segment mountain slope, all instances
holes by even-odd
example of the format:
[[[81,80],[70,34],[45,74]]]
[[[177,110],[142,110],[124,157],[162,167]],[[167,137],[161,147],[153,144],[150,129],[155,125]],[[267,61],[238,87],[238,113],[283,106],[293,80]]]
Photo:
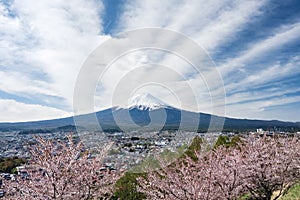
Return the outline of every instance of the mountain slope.
[[[94,113],[72,117],[57,119],[32,122],[10,123],[0,123],[0,131],[26,130],[31,129],[55,129],[59,127],[68,127],[76,125],[75,124],[81,128],[93,129],[97,128],[99,123],[102,129],[106,131],[135,130],[140,129],[151,130],[172,129],[176,129],[193,130],[197,129],[202,131],[206,131],[210,124],[211,118],[218,120],[224,120],[224,128],[228,130],[254,130],[257,128],[269,129],[274,127],[291,130],[300,130],[300,122],[285,122],[274,120],[269,121],[263,120],[255,120],[241,119],[225,118],[203,113],[197,113],[178,109],[170,106],[149,94],[135,95],[130,101],[127,108],[114,107]]]

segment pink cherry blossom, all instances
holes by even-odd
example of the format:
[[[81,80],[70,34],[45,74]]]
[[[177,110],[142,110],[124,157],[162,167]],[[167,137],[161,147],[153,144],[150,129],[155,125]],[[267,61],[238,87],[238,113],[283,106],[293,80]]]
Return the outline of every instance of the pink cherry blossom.
[[[24,178],[19,177],[14,181],[5,182],[6,199],[92,199],[101,197],[103,198],[108,197],[112,194],[114,182],[120,177],[117,173],[107,170],[100,171],[100,168],[103,167],[103,160],[111,144],[102,149],[100,154],[94,157],[90,156],[89,152],[84,150],[81,141],[77,145],[73,141],[72,136],[68,136],[68,143],[61,141],[56,141],[46,140],[40,137],[36,138],[38,143],[30,148],[31,158],[26,166],[28,177]]]

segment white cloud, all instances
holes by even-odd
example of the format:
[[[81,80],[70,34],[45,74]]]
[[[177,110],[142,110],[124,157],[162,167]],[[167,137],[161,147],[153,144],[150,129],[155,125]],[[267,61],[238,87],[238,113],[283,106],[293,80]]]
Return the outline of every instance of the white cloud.
[[[214,0],[209,2],[195,1],[132,1],[125,7],[124,12],[120,19],[118,30],[130,30],[138,28],[151,27],[160,27],[182,32],[196,41],[211,53],[218,50],[217,48],[224,43],[230,43],[244,29],[259,16],[264,14],[263,10],[268,1],[222,1]],[[250,92],[244,92],[248,89],[253,89],[276,80],[288,77],[292,73],[297,73],[299,68],[299,64],[296,57],[284,65],[275,62],[266,62],[260,68],[250,71],[240,76],[233,77],[230,73],[239,71],[242,67],[246,66],[256,58],[260,57],[297,39],[299,32],[298,24],[289,24],[277,28],[271,32],[270,36],[253,42],[237,57],[229,57],[228,62],[222,65],[219,69],[225,81],[225,88],[231,93],[235,92],[235,96],[228,96],[229,109],[229,113],[236,113],[241,102],[247,99],[260,102],[254,105],[258,108],[248,112],[239,112],[240,117],[246,117],[250,112],[255,113],[257,109],[264,108],[275,105],[261,99],[264,97],[279,97],[286,100],[284,91],[277,91],[273,96],[262,91],[254,95]],[[215,88],[207,88],[201,77],[197,76],[187,81],[197,89],[196,94],[201,111],[207,112],[211,112],[211,95],[222,94],[220,86]],[[148,62],[155,60],[158,64],[163,64],[170,67],[184,76],[192,71],[189,66],[175,59],[171,56],[166,56],[156,55],[158,59],[151,57],[154,53],[147,52]],[[129,66],[134,66],[134,60],[125,60],[122,65],[111,70],[111,73],[116,73],[116,77],[121,77],[127,72],[131,72]],[[185,94],[188,100],[191,96],[187,92],[186,88],[179,84],[182,80],[178,77],[172,84],[177,89],[177,93]],[[167,102],[168,93],[156,88],[155,95],[162,98]],[[112,80],[107,79],[106,83],[111,92],[119,80],[116,78]],[[209,72],[203,72],[203,76],[208,79],[215,80],[216,74]],[[195,107],[191,108],[184,99],[180,102],[184,104],[183,108],[195,111]],[[159,76],[164,77],[166,73],[152,73],[161,80]],[[97,96],[98,102],[104,103],[103,97]],[[137,77],[129,83],[134,84],[138,82]],[[151,77],[151,73],[145,70],[144,73],[148,72],[147,78]],[[174,103],[174,99],[170,97],[168,101]],[[143,79],[143,75],[135,76]],[[117,73],[117,69],[123,69]]]
[[[12,122],[31,121],[56,118],[59,116],[62,117],[67,117],[72,115],[72,113],[66,112],[62,110],[50,107],[40,105],[36,104],[27,104],[20,102],[18,102],[14,100],[0,99],[0,122]]]
[[[225,114],[229,117],[241,118],[260,119],[265,119],[272,120],[277,119],[289,121],[299,121],[298,114],[296,109],[292,107],[283,111],[283,105],[287,105],[293,103],[299,103],[300,101],[300,96],[290,96],[292,97],[284,96],[279,96],[281,97],[277,97],[266,100],[259,100],[242,103],[237,104],[233,104],[226,107],[227,113]],[[278,107],[276,109],[276,106],[280,106]]]
[[[132,1],[124,8],[124,13],[120,19],[119,25],[119,30],[130,30],[138,28],[153,27],[159,27],[166,28],[183,33],[195,40],[206,49],[209,51],[213,51],[218,46],[233,39],[236,34],[248,23],[253,20],[262,13],[260,9],[266,4],[267,0],[252,0],[248,1],[236,0],[215,0],[207,1],[203,0],[171,1],[147,0],[145,1]]]
[[[227,96],[227,104],[226,108],[227,112],[227,116],[234,117],[239,117],[257,119],[277,119],[289,121],[290,120],[295,121],[299,121],[297,110],[292,106],[288,106],[291,104],[296,104],[300,102],[300,97],[296,95],[300,92],[300,90],[298,86],[285,85],[284,82],[289,80],[289,77],[300,73],[299,64],[299,57],[294,57],[285,64],[276,64],[268,66],[257,71],[244,78],[240,78],[237,82],[230,83],[225,86],[226,90],[231,92],[231,94]]]
[[[241,92],[246,90],[249,89],[269,83],[276,82],[276,81],[288,78],[291,74],[296,74],[300,73],[300,67],[299,69],[300,61],[300,57],[296,56],[291,59],[285,64],[275,63],[277,64],[270,64],[266,66],[264,66],[245,77],[238,77],[238,75],[235,79],[235,82],[230,82],[226,84],[226,90],[230,91],[232,93],[237,92]],[[229,78],[232,80],[235,78],[231,77]]]
[[[96,109],[101,109],[101,106],[108,107],[117,105],[122,106],[126,105],[128,100],[135,92],[140,93],[148,92],[173,106],[187,110],[207,112],[212,113],[212,96],[221,92],[214,91],[216,86],[222,89],[222,84],[217,78],[217,74],[213,74],[214,78],[210,83],[210,88],[206,87],[209,77],[206,77],[213,69],[202,71],[200,70],[206,68],[198,62],[193,62],[200,65],[198,71],[190,64],[177,55],[156,49],[150,50],[137,50],[119,58],[115,62],[110,65],[101,78],[101,85],[98,90],[96,101]],[[191,56],[197,57],[196,61],[203,57],[208,58],[202,51],[198,52],[185,53]],[[130,46],[133,42],[129,40],[123,40],[118,44],[128,44],[120,46]],[[164,40],[165,44],[158,45],[161,47],[168,46],[169,38]],[[156,38],[150,34],[149,40],[155,42]],[[185,48],[189,45],[180,45],[180,48]],[[206,67],[214,64],[212,63],[205,63]],[[90,63],[98,63],[102,61],[94,61]],[[97,59],[98,55],[92,56]],[[169,50],[173,50],[172,46]]]
[[[300,32],[300,23],[295,23],[297,24],[291,24],[282,26],[279,30],[274,31],[273,35],[267,38],[265,38],[260,41],[256,41],[252,43],[250,47],[242,52],[238,57],[234,58],[230,58],[225,64],[220,67],[221,72],[225,77],[232,71],[240,70],[246,66],[247,66],[247,62],[255,60],[266,56],[268,52],[271,52],[281,47],[286,44],[290,43],[299,38]]]
[[[82,0],[65,1],[55,0],[44,1],[24,0],[15,0],[9,9],[0,2],[0,90],[17,95],[38,97],[39,96],[52,96],[62,100],[60,105],[53,105],[53,107],[61,107],[66,104],[65,110],[70,111],[72,107],[74,85],[81,66],[91,51],[104,41],[111,38],[107,35],[103,35],[101,15],[105,12],[102,2],[90,0],[86,1]],[[149,27],[161,27],[181,32],[190,37],[210,53],[217,52],[220,46],[233,41],[240,31],[245,30],[249,24],[265,13],[262,12],[269,0],[213,0],[209,1],[199,0],[173,1],[150,0],[139,1],[135,0],[126,2],[115,31],[121,31]],[[299,100],[284,96],[288,92],[278,91],[273,95],[274,101],[262,100],[269,95],[258,90],[254,95],[247,90],[287,77],[292,73],[299,73],[299,58],[295,57],[284,64],[268,61],[254,69],[249,67],[249,63],[277,49],[298,39],[300,34],[300,23],[295,23],[281,26],[271,31],[268,37],[253,41],[235,57],[229,57],[225,63],[218,67],[225,81],[225,90],[235,94],[228,97],[229,106],[227,110],[230,115],[242,117],[255,116],[253,112],[277,105],[284,102],[294,102]],[[216,76],[215,72],[204,71],[194,76],[193,69],[188,64],[173,56],[147,51],[134,53],[125,58],[121,59],[110,68],[104,78],[101,93],[97,93],[96,99],[99,109],[111,106],[110,101],[116,86],[123,77],[143,64],[154,63],[165,65],[178,74],[171,77],[170,73],[156,69],[140,69],[130,81],[130,85],[138,84],[145,77],[155,80],[163,80],[167,76],[165,84],[183,96],[183,108],[193,110],[187,85],[194,87],[200,111],[211,112],[211,95],[215,93],[219,99],[223,98],[217,95],[222,93],[223,87],[212,82]],[[21,111],[24,105],[24,113],[29,113],[29,109],[36,111],[39,107],[48,112],[50,117],[58,116],[65,112],[56,109],[38,105],[31,105],[9,100],[1,100],[3,105],[17,105]],[[155,95],[176,105],[176,99],[165,90],[154,86]],[[23,116],[12,109],[9,119],[13,120],[13,114],[19,121]],[[175,44],[166,39],[166,46],[178,45],[182,48],[190,49],[184,45]],[[207,84],[201,75],[211,79],[211,88],[207,88]],[[44,99],[38,99],[48,105],[51,105],[51,101]],[[240,103],[250,98],[253,103],[245,104]],[[231,75],[238,72],[242,72],[236,76]],[[129,85],[123,84],[124,90]],[[246,112],[247,107],[253,109]],[[39,117],[46,117],[45,113]],[[282,102],[277,99],[281,98]]]
[[[17,72],[1,72],[0,70],[0,81],[1,79],[0,86],[0,90],[4,91],[8,93],[14,93],[12,94],[22,95],[22,93],[34,95],[39,94],[47,95],[52,96],[58,96],[58,93],[57,93],[50,88],[48,84],[40,80],[33,80],[28,77],[24,74]]]
[[[61,105],[67,105],[66,110],[70,110],[72,106],[73,91],[76,78],[81,66],[91,51],[110,36],[101,36],[102,28],[102,22],[100,16],[104,8],[101,2],[90,0],[86,1],[82,0],[66,1],[52,0],[48,1],[20,0],[15,0],[9,8],[0,3],[0,42],[0,72],[1,79],[0,90],[18,95],[33,95],[37,94],[54,96],[67,100]]]

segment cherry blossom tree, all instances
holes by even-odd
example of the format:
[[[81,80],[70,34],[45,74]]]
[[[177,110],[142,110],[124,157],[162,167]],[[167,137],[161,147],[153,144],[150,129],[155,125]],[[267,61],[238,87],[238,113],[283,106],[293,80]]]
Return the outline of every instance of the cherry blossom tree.
[[[296,138],[285,138],[281,137],[275,138],[255,138],[251,137],[243,140],[238,144],[230,148],[222,146],[207,152],[195,152],[196,159],[192,159],[187,156],[155,172],[151,172],[145,177],[139,179],[140,191],[144,192],[149,199],[237,199],[245,195],[249,196],[253,199],[264,199],[269,200],[272,196],[276,199],[286,193],[290,187],[300,181],[300,141]]]
[[[206,164],[203,159],[200,158],[201,154],[197,154],[197,161],[188,157],[183,161],[174,163],[157,171],[150,172],[146,177],[140,177],[139,182],[140,191],[146,194],[148,199],[208,199],[209,192],[208,188],[208,184],[205,176],[206,174],[205,168],[207,168]]]
[[[150,172],[138,179],[139,191],[145,193],[148,199],[205,199],[209,200],[220,199],[237,199],[245,195],[252,199],[276,199],[288,192],[289,188],[300,181],[300,140],[295,137],[268,137],[249,137],[241,139],[239,143],[230,147],[221,145],[206,151],[197,148],[192,156],[186,155],[174,162],[165,166],[161,160],[161,169]],[[18,177],[16,181],[5,182],[6,195],[7,199],[101,199],[110,198],[115,181],[121,176],[108,170],[100,171],[106,153],[110,146],[105,147],[97,157],[91,157],[88,151],[84,150],[82,143],[74,143],[70,135],[68,143],[61,141],[51,141],[37,138],[38,144],[31,147],[30,152],[32,156],[26,167],[29,175],[26,179]]]
[[[209,200],[214,199],[237,199],[245,192],[243,188],[243,175],[241,166],[242,162],[240,151],[236,150],[230,150],[224,147],[221,147],[215,150],[205,153],[195,153],[197,159],[192,159],[186,156],[184,160],[180,160],[158,171],[149,173],[146,178],[140,178],[140,187],[142,192],[146,193],[149,199],[205,199]]]
[[[214,150],[207,155],[207,162],[208,168],[207,170],[211,172],[207,178],[211,181],[210,194],[211,194],[210,199],[225,199],[229,200],[237,199],[247,192],[245,189],[245,181],[244,166],[242,154],[240,149],[233,148],[229,149],[223,146],[222,146]]]
[[[116,173],[108,170],[100,170],[103,165],[103,160],[112,144],[108,145],[101,150],[99,155],[92,157],[87,150],[84,150],[82,142],[75,144],[70,134],[67,144],[65,141],[60,141],[46,140],[40,137],[37,137],[37,144],[31,147],[30,150],[31,158],[26,166],[28,176],[24,178],[19,177],[14,181],[5,182],[5,186],[6,192],[5,197],[8,199],[91,199],[100,198],[104,199],[109,197],[112,192],[114,184],[120,176]]]
[[[263,137],[261,138],[249,138],[247,142],[243,148],[245,181],[248,191],[252,194],[253,198],[258,199],[277,199],[288,191],[291,186],[300,181],[300,142],[296,137],[292,138],[287,138],[281,137],[275,138]]]

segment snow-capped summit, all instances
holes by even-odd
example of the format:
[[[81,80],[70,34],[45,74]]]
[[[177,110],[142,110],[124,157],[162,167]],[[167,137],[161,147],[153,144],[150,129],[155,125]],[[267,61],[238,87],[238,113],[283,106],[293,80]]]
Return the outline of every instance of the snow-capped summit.
[[[134,96],[130,99],[128,103],[128,107],[129,109],[136,108],[140,110],[153,110],[161,108],[165,108],[169,106],[168,105],[162,101],[158,99],[150,94],[146,93],[142,93]]]

